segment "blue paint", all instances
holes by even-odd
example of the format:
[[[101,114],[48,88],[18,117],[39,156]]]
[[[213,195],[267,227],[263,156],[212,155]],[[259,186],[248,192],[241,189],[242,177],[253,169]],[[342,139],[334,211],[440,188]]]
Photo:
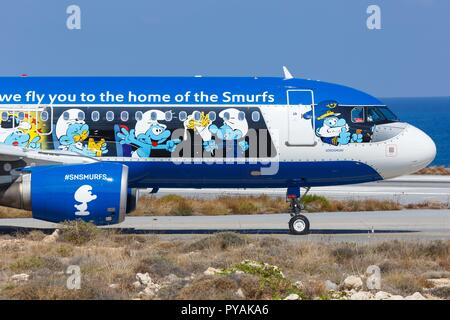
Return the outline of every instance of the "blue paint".
[[[135,94],[165,94],[171,97],[168,103],[173,105],[182,104],[226,104],[230,105],[243,104],[259,105],[264,104],[287,104],[287,90],[300,89],[313,90],[315,103],[326,100],[336,100],[341,104],[378,105],[382,104],[379,100],[361,91],[341,85],[318,81],[301,79],[284,80],[280,78],[214,77],[197,78],[193,77],[22,77],[0,77],[0,95],[21,94],[21,100],[13,103],[28,104],[33,103],[25,100],[28,91],[35,91],[40,94],[45,94],[44,104],[50,104],[49,94],[74,94],[74,101],[58,102],[54,104],[77,104],[122,104],[118,102],[101,102],[97,100],[90,103],[80,99],[81,94],[93,94],[98,98],[100,94],[108,91],[114,95],[121,94],[127,99],[129,91]],[[260,96],[258,101],[248,101],[244,103],[228,101],[230,95],[223,95],[228,92],[234,94]],[[218,102],[208,101],[195,102],[192,97],[194,93],[201,93],[209,95],[218,94]],[[183,94],[191,92],[190,101],[176,102],[173,98],[178,94]],[[265,102],[262,96],[266,91]],[[6,101],[0,102],[0,104],[6,104]],[[126,101],[122,103],[130,103]]]
[[[29,169],[32,173],[31,186],[32,194],[31,198],[33,218],[54,222],[78,219],[92,222],[98,225],[115,224],[119,222],[121,183],[123,166],[117,163],[106,162],[86,165],[70,165],[33,167]],[[111,216],[111,220],[105,220]]]
[[[252,175],[252,172],[259,172],[266,165],[254,164],[176,164],[170,161],[160,162],[129,162],[122,163],[129,167],[129,186],[133,188],[232,188],[284,188],[290,186],[312,187],[351,184],[382,180],[381,176],[371,167],[363,163],[350,161],[289,162],[280,162],[278,170],[275,175]]]

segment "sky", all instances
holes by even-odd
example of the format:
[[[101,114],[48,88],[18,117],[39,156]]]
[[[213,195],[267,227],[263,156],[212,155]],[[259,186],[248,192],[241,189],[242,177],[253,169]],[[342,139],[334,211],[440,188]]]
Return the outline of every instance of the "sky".
[[[14,76],[26,73],[32,76],[70,75],[79,76],[190,76],[194,75],[215,76],[282,76],[282,66],[286,65],[294,76],[338,83],[351,86],[381,97],[450,96],[450,0],[248,0],[69,0],[0,0],[0,76]],[[68,5],[77,4],[81,10],[81,30],[69,30],[66,25]],[[366,22],[369,16],[367,9],[369,5],[378,5],[381,10],[381,30],[368,30]]]

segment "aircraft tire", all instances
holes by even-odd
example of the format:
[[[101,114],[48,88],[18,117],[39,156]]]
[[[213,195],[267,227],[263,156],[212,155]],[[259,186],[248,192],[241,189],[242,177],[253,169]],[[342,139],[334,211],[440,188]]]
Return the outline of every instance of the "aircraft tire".
[[[305,216],[301,215],[295,215],[295,216],[291,218],[289,222],[289,226],[290,234],[295,235],[304,235],[309,234],[310,230],[310,225],[309,221]]]

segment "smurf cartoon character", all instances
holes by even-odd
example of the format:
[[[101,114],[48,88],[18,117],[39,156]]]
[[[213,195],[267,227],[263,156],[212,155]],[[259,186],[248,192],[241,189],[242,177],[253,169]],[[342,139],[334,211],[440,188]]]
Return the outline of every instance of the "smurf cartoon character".
[[[168,130],[166,125],[158,122],[165,119],[165,113],[159,110],[150,110],[142,114],[141,120],[138,120],[134,129],[129,130],[123,126],[120,132],[117,133],[117,136],[120,140],[120,144],[132,144],[139,148],[132,152],[132,158],[149,158],[153,149],[162,149],[174,153],[176,146],[182,141],[179,139],[168,140],[171,134],[170,130]]]
[[[89,127],[79,115],[84,114],[82,110],[78,109],[70,109],[65,111],[59,118],[56,125],[56,136],[60,144],[60,149],[78,153],[87,156],[94,157],[108,152],[106,144],[103,139],[101,144],[94,144],[98,149],[92,149],[85,141],[89,135]]]
[[[223,120],[223,124],[220,128],[213,124],[209,126],[209,131],[213,134],[218,138],[225,141],[230,140],[234,140],[239,141],[238,144],[244,153],[249,147],[249,143],[242,139],[247,135],[248,129],[248,124],[244,112],[234,108],[231,108],[223,110],[219,113],[219,117]],[[212,146],[216,143],[212,140],[208,143]]]
[[[317,120],[323,120],[322,126],[316,130],[318,136],[322,138],[324,142],[334,145],[346,145],[350,142],[361,142],[363,137],[359,134],[354,134],[352,135],[349,131],[349,127],[345,119],[341,118],[337,118],[342,114],[328,110],[326,113],[318,117]]]
[[[213,142],[212,138],[212,134],[208,127],[212,124],[212,122],[209,117],[209,115],[204,112],[195,111],[195,112],[188,116],[184,123],[185,132],[184,136],[184,140],[188,139],[187,138],[187,130],[193,130],[195,134],[200,136],[203,142],[204,149],[207,151],[212,153],[214,150],[218,148]]]
[[[40,136],[36,135],[32,140],[29,133],[31,127],[31,123],[24,121],[20,122],[17,118],[12,115],[10,115],[6,121],[2,121],[0,129],[0,142],[7,145],[16,146],[24,148],[36,149],[40,149]]]
[[[97,199],[97,195],[92,194],[92,186],[88,185],[83,185],[77,189],[74,195],[75,202],[76,201],[80,203],[81,204],[75,204],[74,206],[77,210],[74,215],[81,216],[86,216],[90,214],[90,213],[91,212],[87,211],[88,207],[88,203],[96,199]]]

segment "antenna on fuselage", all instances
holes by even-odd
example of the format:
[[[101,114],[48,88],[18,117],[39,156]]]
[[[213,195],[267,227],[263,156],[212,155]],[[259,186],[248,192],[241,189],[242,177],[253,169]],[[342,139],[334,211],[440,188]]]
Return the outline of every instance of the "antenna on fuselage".
[[[286,66],[283,66],[284,80],[289,80],[294,78],[293,76],[287,68]]]

